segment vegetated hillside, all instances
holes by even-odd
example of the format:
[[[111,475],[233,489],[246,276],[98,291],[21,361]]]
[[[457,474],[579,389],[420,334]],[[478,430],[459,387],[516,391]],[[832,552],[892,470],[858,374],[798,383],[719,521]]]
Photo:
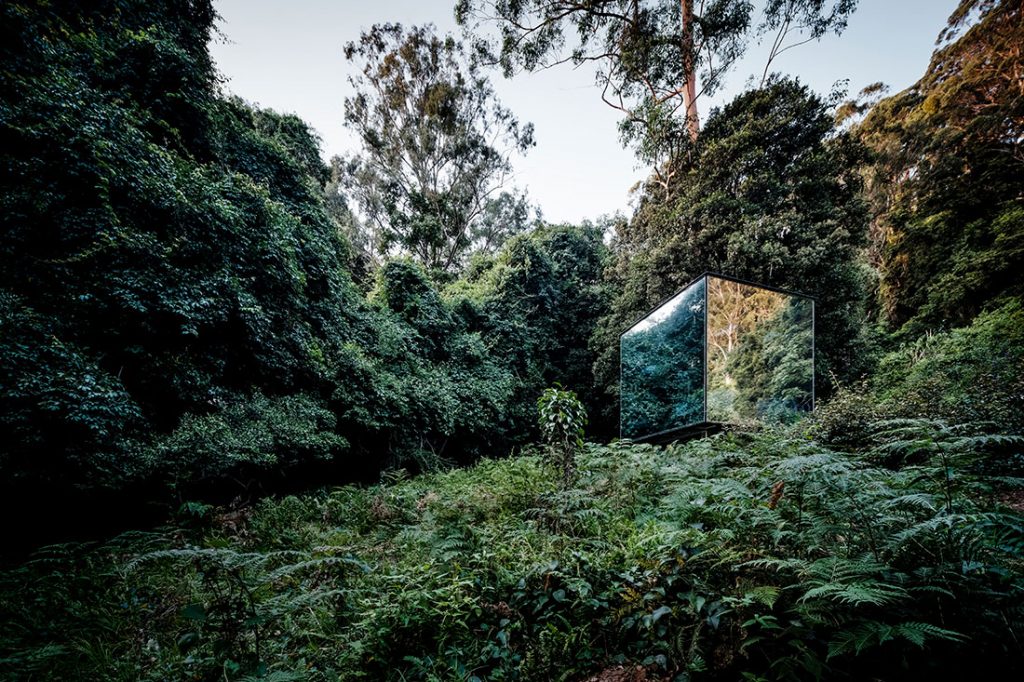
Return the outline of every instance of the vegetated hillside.
[[[59,530],[92,511],[100,492],[119,509],[134,499],[163,500],[176,496],[238,494],[239,484],[294,485],[303,480],[374,478],[387,465],[430,466],[504,452],[531,437],[535,395],[554,380],[585,390],[586,340],[603,300],[577,305],[599,283],[604,247],[595,229],[565,226],[526,237],[513,247],[532,254],[526,263],[510,251],[504,273],[476,286],[472,296],[444,295],[417,265],[395,260],[374,273],[369,298],[354,285],[345,265],[352,259],[340,225],[328,211],[323,192],[329,177],[314,134],[296,117],[259,109],[221,95],[207,50],[215,16],[209,0],[173,1],[107,0],[97,3],[5,3],[0,11],[0,184],[3,188],[0,258],[0,497],[29,520],[23,529],[49,525]],[[533,318],[571,319],[576,337],[547,335],[535,343]],[[514,292],[521,305],[515,309],[494,304]],[[64,513],[74,503],[83,513]]]
[[[880,316],[894,328],[904,327],[908,337],[918,336],[923,330],[962,325],[1000,299],[1018,299],[1024,292],[1020,273],[1024,260],[1024,93],[1021,88],[1021,74],[1024,69],[1024,8],[1020,2],[964,0],[954,13],[924,76],[910,88],[877,103],[853,132],[873,153],[867,171],[867,197],[872,204],[871,255],[878,273],[877,304]]]
[[[875,447],[853,454],[839,453],[811,439],[806,424],[790,431],[727,435],[674,446],[591,445],[580,455],[574,484],[562,488],[558,471],[541,456],[527,455],[409,479],[397,473],[381,486],[336,488],[235,510],[189,504],[180,511],[180,528],[126,535],[98,546],[66,545],[46,548],[30,564],[0,575],[0,674],[51,679],[580,680],[605,671],[603,679],[662,680],[963,679],[963,675],[1009,677],[1024,673],[1024,534],[1019,487],[1012,496],[1003,475],[1016,465],[1006,456],[1019,451],[1022,441],[919,420],[875,423]]]

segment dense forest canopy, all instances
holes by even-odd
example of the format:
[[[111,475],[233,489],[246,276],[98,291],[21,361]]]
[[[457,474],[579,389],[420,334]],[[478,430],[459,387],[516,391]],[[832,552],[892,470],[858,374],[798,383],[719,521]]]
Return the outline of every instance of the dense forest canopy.
[[[879,102],[849,130],[836,130],[829,102],[793,79],[775,75],[708,116],[688,155],[671,159],[671,183],[652,175],[634,217],[617,223],[610,252],[596,227],[548,227],[506,242],[529,225],[523,197],[494,196],[485,178],[508,171],[508,158],[484,141],[497,134],[521,150],[531,142],[529,128],[493,100],[486,73],[453,41],[421,27],[377,26],[349,46],[348,56],[365,61],[361,90],[349,104],[349,123],[364,133],[364,156],[325,167],[315,134],[296,117],[258,109],[222,93],[207,51],[215,14],[207,3],[110,3],[85,10],[63,3],[11,4],[5,8],[3,268],[3,467],[18,484],[117,487],[140,481],[195,481],[323,461],[366,476],[394,463],[462,460],[529,440],[533,392],[554,380],[576,389],[598,414],[593,433],[610,435],[617,416],[618,333],[649,306],[704,270],[717,270],[818,296],[817,383],[821,392],[869,373],[880,340],[870,324],[874,310],[892,325],[913,317],[918,328],[962,324],[999,297],[1015,296],[1019,196],[1012,73],[1019,13],[1012,2],[963,6],[923,80],[909,91]],[[384,120],[411,105],[426,114],[389,142]],[[457,174],[446,186],[416,184],[447,163]],[[388,262],[391,243],[416,256],[429,281],[410,263]],[[462,92],[473,93],[485,115],[454,107]],[[360,205],[380,223],[374,232],[349,209]],[[436,79],[409,91],[418,68]],[[473,413],[463,412],[471,394],[482,397]],[[404,182],[388,167],[415,169]],[[420,391],[427,376],[438,394]]]
[[[265,109],[231,95],[207,50],[217,22],[213,0],[17,0],[0,6],[0,515],[12,522],[0,577],[0,677],[17,679],[392,680],[698,680],[943,679],[1024,669],[1024,458],[1024,260],[1024,10],[1019,0],[961,0],[919,82],[891,97],[880,83],[845,104],[767,67],[738,96],[698,118],[696,106],[758,35],[779,52],[844,28],[856,1],[677,2],[521,0],[452,3],[465,34],[455,39],[430,26],[346,27],[338,57],[359,65],[352,96],[338,111],[358,137],[358,150],[325,163],[317,134],[298,116]],[[493,98],[494,65],[510,72],[602,60],[601,85],[624,112],[623,137],[650,171],[630,216],[551,225],[507,178],[533,141],[531,125]],[[814,296],[815,308],[718,286],[715,311],[687,307],[620,342],[620,333],[706,270]],[[616,440],[620,412],[642,431],[702,412],[706,381],[709,406],[740,426],[721,436],[661,448]],[[800,420],[780,405],[806,405],[812,382],[820,409]]]
[[[582,390],[589,384],[588,328],[605,303],[599,288],[604,246],[591,228],[552,227],[523,238],[492,264],[479,264],[472,294],[442,294],[415,263],[396,260],[367,275],[372,293],[364,297],[346,268],[352,250],[342,223],[323,195],[330,178],[313,133],[297,118],[262,110],[221,94],[206,50],[215,16],[208,2],[107,2],[84,10],[72,2],[4,5],[2,169],[4,193],[2,270],[3,310],[0,459],[6,493],[32,498],[38,488],[118,488],[143,482],[189,486],[282,472],[288,467],[333,462],[344,477],[374,475],[384,466],[458,460],[510,448],[532,434],[532,393],[555,380]],[[559,315],[569,315],[574,336],[550,333]]]
[[[704,270],[715,270],[817,296],[817,384],[821,394],[868,375],[887,341],[871,320],[918,331],[958,325],[1016,295],[1020,232],[1019,88],[1009,75],[1019,66],[1020,7],[1013,3],[963,3],[919,84],[893,97],[838,108],[863,115],[853,126],[835,127],[831,101],[789,77],[773,75],[708,116],[687,155],[671,157],[643,189],[635,216],[594,225],[529,228],[524,198],[494,194],[510,165],[505,152],[532,144],[530,126],[494,101],[487,75],[458,42],[423,27],[376,26],[346,48],[364,66],[346,115],[363,139],[364,155],[324,165],[316,135],[297,117],[259,109],[223,93],[207,50],[215,15],[208,2],[137,3],[113,0],[85,9],[71,3],[15,3],[4,6],[3,145],[2,354],[2,467],[9,490],[47,486],[91,490],[248,478],[318,463],[361,477],[404,462],[427,466],[510,449],[532,437],[533,394],[554,381],[576,389],[594,414],[593,435],[612,435],[617,417],[618,333],[649,306]],[[852,7],[836,6],[814,26],[838,28]],[[567,25],[551,24],[543,50],[555,50]],[[403,111],[422,112],[394,130],[385,123]],[[504,58],[526,60],[525,43],[512,42]],[[391,260],[396,244],[419,261]],[[368,227],[350,208],[357,206],[377,224]],[[713,23],[698,13],[696,23],[709,33]],[[524,66],[545,64],[539,51]],[[615,230],[609,249],[601,235]],[[525,5],[508,13],[541,11]]]

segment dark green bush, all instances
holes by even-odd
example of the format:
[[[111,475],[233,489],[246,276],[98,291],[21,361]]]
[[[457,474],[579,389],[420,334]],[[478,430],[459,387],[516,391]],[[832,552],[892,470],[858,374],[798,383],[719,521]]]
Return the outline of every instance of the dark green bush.
[[[213,483],[219,478],[280,478],[280,470],[333,458],[339,478],[371,477],[388,466],[430,467],[508,451],[534,434],[533,407],[539,390],[557,380],[581,389],[591,383],[587,338],[603,300],[599,283],[605,250],[598,229],[554,228],[517,240],[477,278],[473,295],[445,294],[415,265],[400,260],[383,266],[367,301],[344,268],[353,257],[325,203],[324,186],[331,180],[314,133],[297,117],[259,109],[220,94],[207,49],[215,16],[210,1],[104,0],[98,3],[5,3],[0,13],[0,186],[4,187],[0,217],[0,407],[0,494],[14,507],[14,492],[31,502],[45,486],[120,489],[145,482]]]
[[[931,415],[955,421],[993,422],[1002,429],[1018,433],[1024,432],[1024,343],[1024,307],[1018,299],[980,314],[968,327],[926,334],[883,358],[874,381],[881,404],[904,415]]]
[[[858,385],[839,389],[816,415],[817,435],[827,442],[846,447],[860,448],[871,441],[870,425],[879,419],[902,417],[931,417],[954,423],[972,423],[986,426],[988,431],[1019,434],[1024,432],[1024,314],[1020,301],[1009,301],[979,315],[969,326],[927,334],[906,343],[880,357],[877,369],[868,380]]]
[[[185,415],[178,427],[168,435],[157,440],[150,450],[153,461],[163,470],[165,478],[183,485],[214,482],[230,478],[245,479],[257,472],[268,470],[284,476],[297,465],[320,461],[329,461],[347,451],[348,445],[345,439],[335,433],[335,417],[332,413],[306,395],[271,397],[256,394],[248,396],[238,396],[215,412],[203,415]]]
[[[129,443],[141,433],[145,423],[141,409],[116,376],[105,371],[82,349],[57,337],[54,322],[26,307],[20,298],[0,292],[0,444],[0,471],[10,489],[92,482],[112,486],[148,472],[147,463]]]

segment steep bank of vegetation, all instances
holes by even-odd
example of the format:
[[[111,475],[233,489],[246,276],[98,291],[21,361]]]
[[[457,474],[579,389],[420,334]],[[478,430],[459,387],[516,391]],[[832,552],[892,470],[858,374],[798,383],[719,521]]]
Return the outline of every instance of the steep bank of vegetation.
[[[1024,295],[1020,270],[1024,262],[1024,106],[1021,82],[1024,11],[1019,3],[966,0],[955,10],[923,77],[911,87],[874,105],[853,132],[872,152],[866,195],[872,204],[871,257],[878,273],[877,304],[878,314],[892,327],[904,329],[910,339],[929,329],[963,325],[994,302]],[[853,104],[845,113],[856,113],[858,105]]]
[[[121,505],[131,497],[163,500],[168,486],[181,495],[238,493],[231,480],[277,485],[286,477],[373,478],[386,466],[469,461],[483,453],[500,454],[531,437],[533,399],[543,386],[557,380],[582,390],[589,386],[586,339],[603,302],[599,297],[579,305],[599,284],[604,246],[588,228],[555,228],[521,239],[503,258],[502,272],[475,285],[472,296],[444,295],[417,265],[399,259],[371,274],[366,297],[345,268],[353,258],[335,209],[322,192],[329,178],[314,135],[302,121],[222,97],[207,50],[215,17],[209,2],[111,0],[103,3],[5,3],[2,12],[0,152],[4,207],[0,228],[0,493],[5,509],[29,509],[28,518],[41,520],[55,499],[77,500],[88,508],[99,490]],[[575,330],[575,336],[536,332],[536,320],[561,318]]]

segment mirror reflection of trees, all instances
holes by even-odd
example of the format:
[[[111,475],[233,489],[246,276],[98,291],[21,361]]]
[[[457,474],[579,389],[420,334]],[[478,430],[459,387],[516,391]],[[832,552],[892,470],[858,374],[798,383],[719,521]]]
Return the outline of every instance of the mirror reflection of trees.
[[[621,338],[621,436],[637,439],[704,423],[742,424],[757,421],[790,421],[799,413],[813,409],[814,339],[813,304],[811,300],[707,274],[663,304],[624,333]]]
[[[621,433],[624,438],[639,438],[704,422],[704,390],[705,279],[701,279],[669,300],[623,334],[621,341]]]
[[[756,420],[787,421],[799,412],[811,409],[813,402],[813,305],[810,300],[710,276],[707,283],[708,297],[708,394],[707,421],[735,423]]]

